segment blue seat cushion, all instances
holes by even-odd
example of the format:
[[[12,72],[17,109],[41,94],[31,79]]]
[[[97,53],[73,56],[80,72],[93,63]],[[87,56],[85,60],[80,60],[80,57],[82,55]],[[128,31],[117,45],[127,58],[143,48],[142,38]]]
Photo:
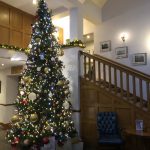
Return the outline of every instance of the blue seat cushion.
[[[99,142],[99,144],[113,144],[111,145],[116,144],[122,144],[123,142],[122,138],[120,136],[116,135],[107,135],[100,137]]]

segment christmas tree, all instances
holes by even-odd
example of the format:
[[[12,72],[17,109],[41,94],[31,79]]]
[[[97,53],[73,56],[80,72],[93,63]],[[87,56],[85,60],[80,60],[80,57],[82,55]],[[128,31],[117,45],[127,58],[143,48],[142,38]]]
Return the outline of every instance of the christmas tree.
[[[48,8],[44,0],[39,0],[38,4],[38,8],[36,17],[36,21],[32,27],[32,34],[31,41],[29,45],[30,50],[28,53],[28,58],[26,64],[26,69],[23,71],[21,80],[19,84],[19,93],[15,102],[17,114],[14,115],[11,120],[11,129],[7,133],[6,137],[9,143],[10,142],[12,146],[27,147],[28,150],[34,147],[40,148],[44,144],[49,143],[49,137],[54,136],[57,141],[57,143],[62,145],[69,137],[73,137],[76,133],[72,119],[72,108],[71,104],[69,100],[70,93],[69,88],[69,82],[62,73],[63,65],[62,61],[58,60],[58,51],[60,50],[60,46],[57,41],[54,35],[55,29],[54,25],[52,23],[52,12],[49,12]]]

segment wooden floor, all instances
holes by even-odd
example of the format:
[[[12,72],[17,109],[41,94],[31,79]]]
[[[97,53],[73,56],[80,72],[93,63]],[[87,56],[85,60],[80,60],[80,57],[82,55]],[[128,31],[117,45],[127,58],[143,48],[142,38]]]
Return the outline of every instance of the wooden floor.
[[[5,138],[6,132],[7,131],[1,130],[0,131],[0,150],[11,150],[11,148],[10,143],[9,145]]]

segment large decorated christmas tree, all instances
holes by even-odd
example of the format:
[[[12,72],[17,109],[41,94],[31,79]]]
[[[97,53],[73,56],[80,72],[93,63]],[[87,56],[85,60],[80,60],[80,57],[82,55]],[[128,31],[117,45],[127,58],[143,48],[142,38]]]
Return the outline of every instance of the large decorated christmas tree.
[[[62,73],[63,65],[62,61],[58,60],[58,53],[60,46],[57,41],[54,35],[55,29],[52,23],[52,19],[51,18],[52,14],[49,10],[44,0],[39,0],[38,4],[38,8],[36,17],[36,21],[32,27],[32,36],[31,41],[29,45],[30,50],[28,54],[28,58],[26,64],[26,69],[23,71],[21,80],[19,84],[19,93],[15,102],[16,108],[16,114],[12,117],[11,122],[11,129],[7,133],[7,138],[8,142],[10,142],[12,146],[27,147],[27,149],[31,149],[34,147],[40,148],[44,144],[49,143],[49,138],[54,136],[58,144],[63,144],[69,137],[73,137],[76,132],[72,119],[71,103],[68,101],[70,95],[69,88],[69,82]]]

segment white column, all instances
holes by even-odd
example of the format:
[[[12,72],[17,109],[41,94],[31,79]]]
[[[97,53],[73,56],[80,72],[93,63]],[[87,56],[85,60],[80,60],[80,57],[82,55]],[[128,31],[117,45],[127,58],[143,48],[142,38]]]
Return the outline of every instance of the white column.
[[[73,8],[70,10],[70,39],[71,41],[75,39],[82,40],[83,38],[83,16],[81,11],[80,8],[75,8],[77,7]]]
[[[70,99],[74,110],[80,110],[80,91],[79,74],[79,70],[78,65],[79,67],[79,62],[78,53],[80,49],[81,51],[81,48],[77,47],[74,48],[69,48],[64,50],[64,56],[63,56],[60,58],[63,62],[65,66],[65,70],[64,68],[63,73],[64,75],[70,82],[71,98]],[[73,112],[73,118],[75,125],[76,128],[79,134],[80,134],[80,114],[79,112],[75,112],[74,114]]]

